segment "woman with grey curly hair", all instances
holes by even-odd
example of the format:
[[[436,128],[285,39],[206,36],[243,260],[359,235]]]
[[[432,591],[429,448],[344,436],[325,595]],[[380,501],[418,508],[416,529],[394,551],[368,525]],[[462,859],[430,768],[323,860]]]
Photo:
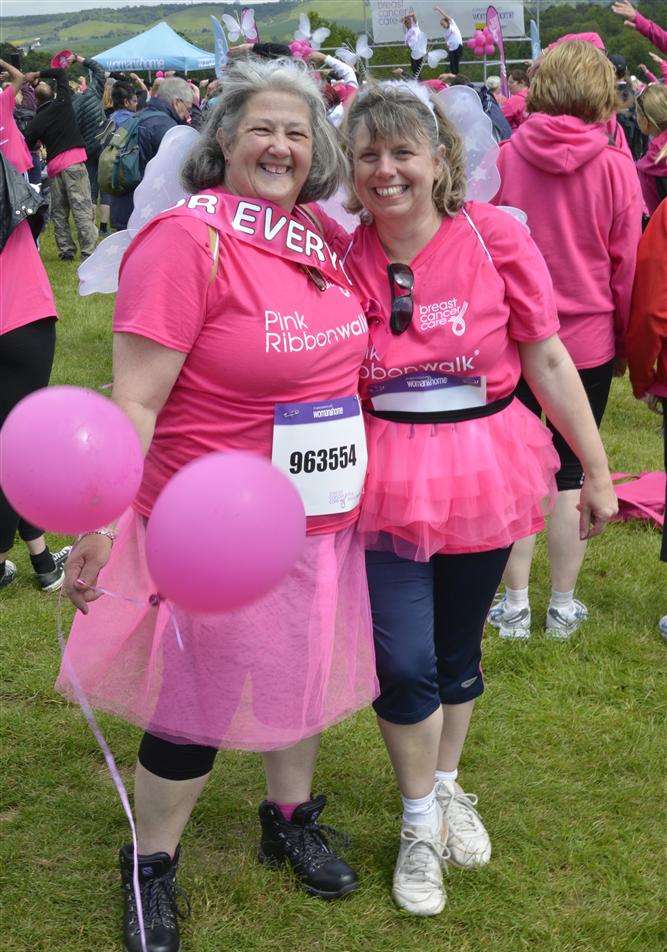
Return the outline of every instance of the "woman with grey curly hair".
[[[149,952],[176,952],[180,947],[176,876],[181,835],[221,747],[262,751],[268,790],[259,810],[261,830],[260,860],[271,868],[289,864],[306,892],[324,898],[339,898],[358,887],[355,872],[336,855],[317,819],[327,801],[310,793],[321,731],[367,705],[378,694],[363,548],[355,529],[366,464],[364,426],[357,389],[368,336],[367,322],[342,265],[301,203],[328,197],[341,183],[347,163],[326,120],[320,92],[304,70],[288,61],[246,61],[231,68],[221,98],[182,173],[192,196],[156,217],[135,237],[122,263],[114,320],[114,398],[134,423],[147,451],[143,482],[132,510],[114,526],[84,536],[75,547],[65,575],[68,594],[79,610],[68,645],[69,659],[92,703],[143,727],[135,785],[141,895]],[[299,490],[308,520],[304,551],[288,577],[258,602],[225,615],[197,616],[177,610],[185,650],[179,650],[164,615],[148,607],[154,587],[145,567],[145,524],[160,490],[175,472],[204,453],[235,450],[261,454],[286,473]],[[124,938],[128,952],[141,949],[131,846],[120,850],[125,901]],[[102,580],[114,590],[131,593],[137,607],[119,610],[107,599],[97,601],[97,575],[103,569]],[[67,692],[66,667],[59,686]]]
[[[458,766],[476,698],[482,693],[481,646],[484,622],[514,541],[540,527],[556,492],[554,473],[559,464],[548,429],[513,396],[521,371],[537,389],[543,405],[555,414],[598,477],[582,495],[582,524],[596,533],[616,509],[603,448],[578,375],[557,336],[558,322],[548,270],[525,226],[492,205],[466,201],[465,155],[462,144],[443,107],[460,93],[453,89],[434,97],[416,83],[384,82],[358,93],[349,110],[343,134],[351,168],[352,210],[363,210],[373,220],[337,240],[369,320],[371,343],[361,371],[360,391],[366,412],[369,465],[358,528],[364,538],[381,696],[373,703],[403,799],[403,821],[392,892],[398,906],[416,915],[435,915],[444,908],[443,863],[472,868],[488,863],[492,845],[476,808],[477,798],[457,784]]]

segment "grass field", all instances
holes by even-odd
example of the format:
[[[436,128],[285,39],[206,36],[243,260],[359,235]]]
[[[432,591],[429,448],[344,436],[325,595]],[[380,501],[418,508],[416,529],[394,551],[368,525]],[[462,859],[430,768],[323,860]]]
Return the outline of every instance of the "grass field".
[[[612,526],[591,545],[578,593],[591,610],[591,620],[569,644],[547,642],[537,623],[528,643],[501,643],[489,629],[485,645],[486,693],[479,703],[460,772],[466,790],[475,791],[495,849],[490,867],[476,873],[453,871],[447,879],[449,902],[442,916],[427,921],[399,914],[388,897],[401,811],[389,764],[368,710],[325,735],[314,787],[332,797],[323,819],[352,835],[349,860],[360,873],[361,890],[342,902],[327,905],[297,892],[287,875],[268,872],[255,861],[258,832],[256,807],[264,792],[259,756],[224,753],[185,833],[180,881],[190,894],[194,912],[184,931],[184,952],[651,952],[664,948],[664,667],[665,646],[655,626],[667,607],[665,568],[658,563],[659,536],[655,531],[637,523]],[[59,656],[55,632],[55,601],[34,589],[24,547],[14,549],[22,578],[0,594],[0,624],[3,645],[2,760],[2,952],[111,952],[120,948],[116,851],[129,835],[100,751],[79,712],[52,692]],[[61,315],[53,382],[101,388],[111,380],[110,334],[112,298],[76,298],[75,265],[58,263],[50,234],[42,245]],[[603,430],[613,468],[626,471],[657,468],[661,458],[659,420],[631,398],[627,380],[616,382]],[[105,716],[100,720],[124,776],[130,783],[139,731]],[[543,618],[549,585],[544,547],[539,547],[531,599],[536,622]]]

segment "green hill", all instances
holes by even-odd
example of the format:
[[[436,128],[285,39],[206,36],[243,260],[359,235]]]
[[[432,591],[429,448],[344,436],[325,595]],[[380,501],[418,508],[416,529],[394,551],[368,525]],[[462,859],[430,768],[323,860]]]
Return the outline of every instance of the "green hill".
[[[115,9],[104,8],[73,13],[7,18],[2,18],[0,29],[0,40],[18,45],[40,36],[41,49],[46,52],[72,47],[84,55],[102,51],[164,20],[198,46],[209,50],[213,47],[210,14],[219,15],[224,12],[239,12],[241,7],[222,6],[218,3],[202,3],[193,5],[173,4]],[[364,27],[363,0],[310,0],[306,2],[287,1],[272,5],[261,5],[256,8],[257,21],[262,39],[287,42],[293,36],[301,12],[317,11],[320,15],[358,32]]]

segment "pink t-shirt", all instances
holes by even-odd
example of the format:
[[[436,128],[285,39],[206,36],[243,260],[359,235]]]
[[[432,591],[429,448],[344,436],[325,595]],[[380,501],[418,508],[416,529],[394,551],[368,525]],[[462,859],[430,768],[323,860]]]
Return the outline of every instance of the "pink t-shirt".
[[[30,152],[21,133],[18,128],[13,116],[15,105],[15,92],[11,85],[0,92],[0,149],[5,157],[15,168],[18,172],[22,173],[32,168],[33,162]]]
[[[47,275],[27,221],[23,221],[11,234],[0,254],[0,335],[46,317],[57,317],[56,307]]]
[[[521,373],[518,342],[540,341],[557,333],[559,327],[551,280],[544,260],[525,227],[508,214],[489,205],[471,202],[454,218],[445,217],[437,233],[409,265],[414,273],[413,320],[407,331],[398,337],[390,332],[391,293],[387,270],[389,262],[373,224],[357,228],[344,264],[364,305],[371,329],[371,343],[361,373],[361,396],[366,397],[371,384],[410,374],[437,372],[459,376],[486,376],[487,403],[505,397],[513,391]],[[326,236],[335,226],[327,220]]]
[[[53,178],[74,164],[83,163],[87,160],[87,153],[85,148],[74,148],[60,153],[47,163],[47,175],[51,178]]]
[[[273,203],[227,195],[219,188],[189,200],[202,203],[200,208],[170,210],[145,227],[135,238],[123,259],[113,324],[115,332],[136,333],[187,355],[178,379],[158,417],[154,437],[145,462],[144,479],[134,505],[141,514],[148,515],[157,496],[170,477],[187,462],[207,452],[236,449],[271,457],[275,403],[312,402],[357,394],[360,365],[368,345],[368,327],[359,302],[342,270],[320,289],[304,270],[304,266],[321,267],[331,276],[312,248],[323,239],[313,237],[304,218],[288,233],[290,216]],[[335,532],[355,522],[358,511],[308,518],[308,533]],[[213,282],[209,224],[220,229],[219,263]],[[311,255],[303,254],[304,233]]]

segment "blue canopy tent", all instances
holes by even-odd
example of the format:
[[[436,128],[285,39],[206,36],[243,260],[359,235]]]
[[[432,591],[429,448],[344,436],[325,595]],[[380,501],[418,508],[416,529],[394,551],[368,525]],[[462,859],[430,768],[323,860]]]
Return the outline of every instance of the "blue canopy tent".
[[[168,69],[180,70],[185,72],[213,68],[215,64],[214,54],[196,47],[178,35],[166,22],[162,21],[146,31],[93,57],[105,69],[110,71],[131,69],[152,71]]]

